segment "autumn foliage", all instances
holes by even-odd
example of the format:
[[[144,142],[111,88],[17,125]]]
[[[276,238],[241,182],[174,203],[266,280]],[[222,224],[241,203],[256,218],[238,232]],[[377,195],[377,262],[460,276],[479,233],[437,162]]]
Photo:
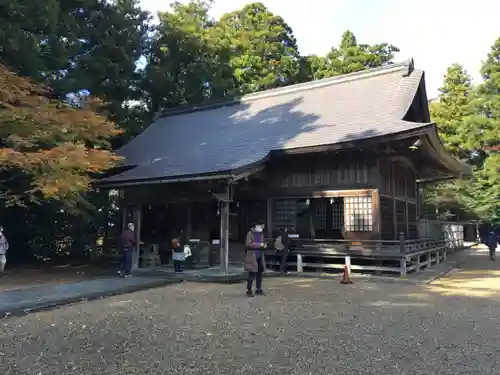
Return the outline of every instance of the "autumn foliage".
[[[9,203],[19,204],[47,199],[66,199],[80,194],[89,188],[92,174],[98,173],[111,167],[118,159],[109,149],[108,140],[120,133],[115,124],[98,114],[101,103],[94,99],[82,98],[76,106],[53,98],[53,92],[47,87],[36,85],[28,79],[18,76],[0,63],[0,197]]]

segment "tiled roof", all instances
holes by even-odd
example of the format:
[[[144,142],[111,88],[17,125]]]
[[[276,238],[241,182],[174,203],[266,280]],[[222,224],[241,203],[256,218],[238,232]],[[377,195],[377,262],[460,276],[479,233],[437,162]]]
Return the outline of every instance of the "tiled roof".
[[[423,77],[423,71],[413,69],[413,63],[409,61],[355,73],[262,92],[245,96],[236,101],[222,105],[207,106],[173,113],[159,118],[142,133],[117,152],[125,158],[124,164],[135,168],[121,174],[107,178],[105,182],[117,182],[148,179],[170,178],[231,171],[260,161],[273,151],[334,144],[392,134],[420,128],[429,124],[409,122],[403,120],[416,94]]]

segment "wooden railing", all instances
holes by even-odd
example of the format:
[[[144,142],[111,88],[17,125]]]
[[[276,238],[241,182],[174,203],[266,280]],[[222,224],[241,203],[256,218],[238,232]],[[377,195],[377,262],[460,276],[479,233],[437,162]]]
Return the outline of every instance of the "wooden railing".
[[[384,257],[391,256],[398,257],[402,254],[410,254],[430,248],[444,246],[444,240],[423,239],[413,240],[406,240],[402,237],[400,240],[378,241],[363,240],[359,241],[347,240],[305,239],[291,239],[291,246],[292,250],[306,254],[310,254],[315,253],[319,255],[322,254],[354,255],[371,258],[380,256]]]
[[[406,276],[408,272],[419,271],[423,268],[437,264],[446,259],[448,251],[444,240],[423,239],[411,240],[405,240],[403,235],[399,240],[385,241],[324,240],[320,239],[292,239],[287,265],[298,272],[302,272],[304,268],[319,270],[343,269],[348,263],[351,270],[377,272],[398,273],[402,276]],[[267,258],[267,266],[273,268],[278,267],[281,253],[269,254]]]

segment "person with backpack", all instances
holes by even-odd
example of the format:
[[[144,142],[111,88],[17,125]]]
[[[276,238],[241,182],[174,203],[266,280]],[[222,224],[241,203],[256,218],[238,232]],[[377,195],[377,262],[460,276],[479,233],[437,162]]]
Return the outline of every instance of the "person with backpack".
[[[280,271],[283,275],[287,275],[289,273],[286,271],[288,254],[289,253],[290,241],[288,233],[288,229],[285,227],[279,234],[275,241],[274,248],[281,253],[280,264]]]

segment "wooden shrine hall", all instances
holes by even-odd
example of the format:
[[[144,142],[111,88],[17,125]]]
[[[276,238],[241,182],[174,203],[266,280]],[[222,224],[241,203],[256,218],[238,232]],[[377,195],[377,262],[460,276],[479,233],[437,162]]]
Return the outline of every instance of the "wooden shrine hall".
[[[408,241],[418,239],[419,199],[421,185],[432,181],[459,178],[471,175],[469,167],[455,159],[446,151],[430,118],[426,93],[424,72],[415,68],[411,60],[359,72],[261,92],[221,103],[164,112],[142,133],[118,151],[124,162],[111,175],[99,181],[100,187],[119,189],[128,213],[137,222],[138,234],[145,243],[166,243],[181,230],[198,241],[220,240],[221,266],[226,268],[233,249],[241,248],[247,230],[257,221],[265,221],[267,237],[272,238],[285,227],[312,248],[329,241],[340,241],[365,246],[398,240],[401,232]]]

